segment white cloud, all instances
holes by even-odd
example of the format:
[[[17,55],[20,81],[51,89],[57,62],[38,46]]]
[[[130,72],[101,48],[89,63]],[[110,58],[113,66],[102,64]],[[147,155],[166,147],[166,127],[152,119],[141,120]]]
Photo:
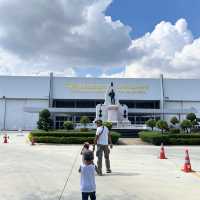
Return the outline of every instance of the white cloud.
[[[46,65],[46,63],[34,63],[34,61],[31,62],[31,66],[29,61],[24,61],[15,55],[6,51],[2,49],[0,49],[0,75],[24,75],[28,76],[33,75],[41,76],[45,75],[49,75],[51,71],[54,71],[54,74],[57,76],[76,76],[76,72],[71,68],[66,68],[62,70],[56,70],[56,68],[49,66]]]
[[[73,76],[77,76],[77,70],[81,67],[97,67],[102,68],[126,66],[124,71],[116,73],[110,74],[112,70],[108,70],[108,75],[103,68],[101,77],[146,77],[159,76],[162,72],[164,76],[173,77],[200,77],[200,61],[199,57],[200,51],[200,38],[194,39],[188,27],[185,19],[180,19],[174,24],[163,21],[156,25],[154,30],[137,39],[132,40],[130,34],[131,28],[118,21],[113,21],[111,17],[105,15],[105,11],[112,2],[112,0],[55,0],[49,3],[49,0],[14,0],[10,1],[0,0],[0,74],[25,75],[45,75],[52,71],[57,75]],[[91,76],[90,72],[85,72],[87,77]]]
[[[200,78],[200,60],[199,56],[200,50],[200,39],[194,40],[192,34],[188,29],[186,20],[180,18],[174,25],[169,22],[163,22],[159,23],[155,28],[152,33],[148,33],[144,36],[132,42],[132,48],[140,49],[145,51],[141,56],[141,58],[136,60],[132,60],[131,64],[127,65],[124,75],[126,77],[155,77],[160,75],[158,74],[163,74],[167,77],[177,77],[181,78],[196,77]]]
[[[53,70],[62,72],[68,68],[88,66],[87,67],[97,66],[101,67],[108,66],[124,65],[130,57],[128,48],[131,44],[130,27],[124,25],[119,21],[114,22],[109,16],[105,16],[104,12],[113,0],[56,0],[49,3],[49,0],[14,0],[10,1],[0,1],[0,48],[8,54],[14,55],[13,60],[18,59],[14,62],[11,62],[9,66],[1,64],[1,71],[10,71],[14,72],[25,70],[29,71],[32,69],[39,68],[39,71]],[[27,69],[22,67],[25,62],[28,66]],[[19,59],[22,64],[19,64]],[[18,64],[14,65],[16,61]]]

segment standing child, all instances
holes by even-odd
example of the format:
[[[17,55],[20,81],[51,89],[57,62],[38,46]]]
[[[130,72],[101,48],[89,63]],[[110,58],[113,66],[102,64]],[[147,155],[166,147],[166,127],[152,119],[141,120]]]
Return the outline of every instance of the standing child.
[[[88,150],[83,155],[84,160],[84,164],[81,164],[79,171],[81,173],[81,177],[80,184],[82,195],[82,200],[88,200],[89,196],[91,200],[96,200],[96,192],[95,175],[95,166],[93,163],[94,156],[92,151]]]

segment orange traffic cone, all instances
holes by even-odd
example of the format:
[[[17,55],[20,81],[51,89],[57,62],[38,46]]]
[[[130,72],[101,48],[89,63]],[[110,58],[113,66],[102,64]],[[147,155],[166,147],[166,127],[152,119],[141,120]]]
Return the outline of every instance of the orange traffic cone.
[[[163,143],[161,143],[160,155],[159,159],[167,159],[167,156],[166,158],[165,153]]]
[[[6,134],[3,136],[3,143],[8,143],[9,136]]]
[[[35,141],[33,137],[32,137],[31,141],[31,145],[35,145]]]
[[[183,167],[182,170],[183,171],[187,173],[190,172],[192,172],[190,160],[188,150],[187,148],[185,151],[185,162]]]

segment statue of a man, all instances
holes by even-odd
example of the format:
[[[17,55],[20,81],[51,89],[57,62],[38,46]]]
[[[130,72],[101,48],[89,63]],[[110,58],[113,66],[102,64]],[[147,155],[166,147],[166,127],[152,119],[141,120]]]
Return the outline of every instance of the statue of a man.
[[[110,105],[115,105],[119,103],[118,100],[116,90],[113,84],[113,82],[111,82],[111,83],[107,89],[106,92],[105,96],[105,100],[104,105],[108,105],[112,104]]]
[[[111,104],[115,105],[115,93],[113,89],[109,92],[109,95],[111,99]],[[111,84],[111,86],[112,86],[112,85]]]

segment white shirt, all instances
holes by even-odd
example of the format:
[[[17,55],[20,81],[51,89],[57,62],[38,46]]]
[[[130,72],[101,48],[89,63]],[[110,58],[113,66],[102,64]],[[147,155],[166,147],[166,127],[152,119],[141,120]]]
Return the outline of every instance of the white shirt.
[[[82,193],[83,192],[94,192],[96,191],[95,176],[95,165],[93,164],[87,165],[83,164],[80,166],[81,180],[80,185]]]
[[[106,126],[100,126],[102,127],[97,127],[96,134],[96,135],[100,135],[97,141],[97,144],[106,145],[108,145],[108,139],[109,131],[107,127]],[[104,127],[104,129],[102,128]]]

